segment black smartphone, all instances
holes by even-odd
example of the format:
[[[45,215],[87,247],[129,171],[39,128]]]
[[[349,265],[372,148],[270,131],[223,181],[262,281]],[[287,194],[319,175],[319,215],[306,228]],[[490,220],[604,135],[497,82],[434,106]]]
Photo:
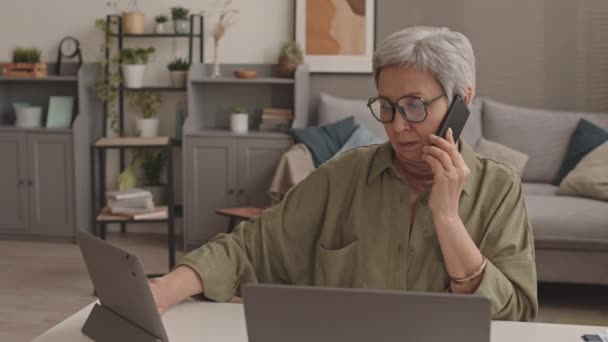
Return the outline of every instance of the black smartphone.
[[[469,116],[470,112],[462,97],[460,95],[456,95],[453,100],[449,108],[447,113],[439,127],[437,131],[436,135],[445,139],[448,128],[452,129],[454,141],[457,141],[460,136],[464,127]]]

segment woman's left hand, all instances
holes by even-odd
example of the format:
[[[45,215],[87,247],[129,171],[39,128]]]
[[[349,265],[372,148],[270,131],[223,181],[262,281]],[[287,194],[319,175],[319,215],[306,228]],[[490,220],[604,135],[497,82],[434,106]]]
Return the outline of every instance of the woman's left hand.
[[[470,173],[470,171],[458,149],[458,147],[453,138],[452,130],[449,128],[445,139],[434,135],[430,135],[429,139],[433,146],[425,146],[423,149],[423,158],[432,168],[434,175],[434,183],[431,190],[429,201],[429,206],[436,224],[438,220],[447,220],[460,219],[458,211],[459,203],[459,199],[466,180]]]

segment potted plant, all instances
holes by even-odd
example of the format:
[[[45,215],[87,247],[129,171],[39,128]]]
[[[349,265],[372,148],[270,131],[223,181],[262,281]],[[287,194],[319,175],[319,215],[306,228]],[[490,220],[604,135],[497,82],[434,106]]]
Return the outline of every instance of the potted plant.
[[[175,60],[169,63],[167,67],[170,73],[171,83],[173,87],[181,88],[185,87],[186,81],[186,75],[190,65],[185,59],[180,58],[176,58]]]
[[[166,204],[166,184],[161,184],[161,177],[166,161],[166,152],[162,151],[147,149],[139,149],[136,156],[141,168],[143,178],[139,187],[151,192],[155,205],[162,205]]]
[[[303,53],[299,43],[294,41],[288,42],[282,45],[279,60],[278,71],[280,77],[292,78],[299,63],[300,65],[303,61]]]
[[[35,47],[27,48],[18,47],[12,51],[12,64],[5,64],[2,69],[3,69],[3,77],[47,77],[47,67],[46,63],[41,63],[41,50]]]
[[[139,48],[125,48],[120,51],[120,58],[123,64],[122,66],[122,70],[125,86],[128,88],[141,88],[143,85],[143,81],[145,69],[147,63],[150,55],[156,50],[152,47],[148,47],[147,49]]]
[[[160,93],[154,92],[129,92],[128,95],[131,106],[143,116],[136,119],[136,125],[137,135],[143,137],[153,137],[158,136],[159,126],[159,119],[155,115],[161,102],[161,98]]]
[[[111,34],[115,32],[111,28],[117,25],[117,18],[112,18],[110,23],[104,19],[96,19],[95,25],[103,34],[103,38],[99,47],[99,60],[97,61],[98,69],[97,79],[95,82],[95,90],[98,98],[102,101],[107,110],[107,121],[103,124],[109,126],[110,130],[106,133],[109,137],[111,134],[118,135],[119,131],[118,123],[117,100],[119,96],[120,87],[122,82],[122,77],[120,74],[119,56],[106,56],[106,50],[111,46]]]
[[[249,123],[249,116],[244,107],[236,107],[231,110],[230,123],[231,131],[235,133],[245,133],[248,131]]]
[[[159,15],[155,17],[155,33],[158,34],[164,34],[168,33],[167,30],[166,25],[168,21],[168,17],[165,15]]]
[[[185,34],[189,33],[189,14],[190,10],[185,8],[181,6],[175,6],[170,8],[171,9],[172,19],[174,23],[174,29],[175,33],[180,34]]]
[[[127,34],[143,34],[145,31],[145,14],[139,11],[137,4],[137,0],[132,0],[133,5],[131,10],[127,12],[123,12],[122,18],[122,22],[123,32]]]

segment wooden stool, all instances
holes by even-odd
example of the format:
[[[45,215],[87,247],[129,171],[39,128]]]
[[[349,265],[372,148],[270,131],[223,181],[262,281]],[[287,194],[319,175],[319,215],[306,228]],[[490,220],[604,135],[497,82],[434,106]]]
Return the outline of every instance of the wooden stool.
[[[227,231],[229,234],[233,230],[238,220],[248,220],[255,217],[260,216],[262,210],[261,208],[247,207],[241,207],[239,208],[221,208],[215,210],[216,214],[229,217],[230,218],[229,225]]]

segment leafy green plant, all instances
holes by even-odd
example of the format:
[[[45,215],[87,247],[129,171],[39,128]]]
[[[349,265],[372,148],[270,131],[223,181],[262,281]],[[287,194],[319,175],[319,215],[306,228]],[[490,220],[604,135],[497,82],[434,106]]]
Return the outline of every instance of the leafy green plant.
[[[147,149],[141,149],[136,152],[137,156],[136,157],[140,164],[143,178],[142,185],[161,185],[161,175],[165,165],[166,161],[166,151],[158,151]]]
[[[12,55],[12,59],[13,63],[40,63],[40,59],[42,53],[40,49],[34,47],[28,48],[17,47],[17,48],[13,50]]]
[[[172,20],[187,20],[190,10],[185,8],[181,6],[175,6],[170,8],[172,16]]]
[[[155,47],[149,47],[145,49],[143,48],[125,48],[120,51],[120,57],[123,63],[128,64],[146,64],[148,61],[151,54],[155,52]]]
[[[155,22],[158,23],[164,23],[168,22],[168,17],[165,15],[159,15],[155,17]]]
[[[180,58],[176,58],[176,59],[167,65],[168,70],[171,71],[186,71],[189,69],[190,65],[185,59]]]
[[[117,18],[112,18],[110,22],[103,19],[96,19],[95,26],[105,35],[99,48],[98,75],[95,85],[95,90],[98,97],[103,102],[107,109],[107,113],[111,130],[117,134],[118,132],[118,123],[117,104],[118,94],[122,80],[119,71],[119,60],[117,56],[107,58],[105,54],[106,49],[110,46],[111,42],[112,26],[117,24]]]
[[[160,93],[156,92],[151,92],[146,91],[142,92],[128,92],[129,101],[130,105],[136,110],[140,112],[143,116],[143,118],[152,118],[157,112],[159,106],[161,102],[161,98]]]
[[[280,56],[288,59],[293,62],[302,63],[303,59],[303,54],[302,49],[299,43],[294,41],[290,41],[292,42],[287,42],[282,45],[281,49]]]
[[[244,107],[238,106],[240,107],[234,107],[231,112],[232,113],[247,113],[246,110],[246,108]]]

